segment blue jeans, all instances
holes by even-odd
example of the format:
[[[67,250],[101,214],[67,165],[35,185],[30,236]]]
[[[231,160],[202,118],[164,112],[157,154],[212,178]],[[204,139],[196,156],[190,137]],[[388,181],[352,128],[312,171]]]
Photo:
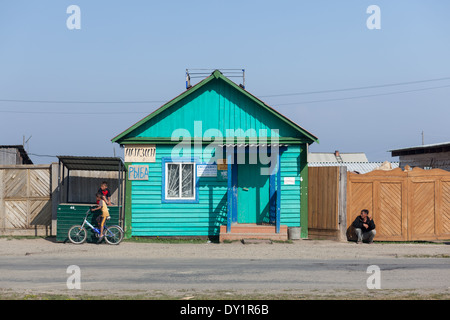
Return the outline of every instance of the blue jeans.
[[[355,230],[357,237],[357,241],[360,242],[366,240],[370,243],[371,242],[373,242],[374,236],[375,238],[376,231],[374,228],[373,230],[366,232],[362,232],[362,229],[358,228],[355,228]]]

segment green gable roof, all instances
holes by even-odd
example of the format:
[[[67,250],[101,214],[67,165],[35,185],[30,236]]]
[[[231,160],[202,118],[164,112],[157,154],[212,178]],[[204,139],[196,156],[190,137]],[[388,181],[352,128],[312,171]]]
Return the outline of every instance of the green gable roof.
[[[211,75],[162,106],[120,134],[113,138],[111,142],[116,142],[121,144],[171,142],[171,132],[177,128],[183,128],[189,131],[193,138],[202,138],[193,132],[194,121],[202,121],[205,130],[212,128],[216,128],[222,132],[225,138],[225,131],[229,129],[240,129],[244,131],[248,129],[266,129],[270,139],[270,129],[279,129],[279,139],[288,142],[298,142],[309,143],[318,142],[318,138],[307,131],[275,110],[223,75],[220,71],[216,70]]]

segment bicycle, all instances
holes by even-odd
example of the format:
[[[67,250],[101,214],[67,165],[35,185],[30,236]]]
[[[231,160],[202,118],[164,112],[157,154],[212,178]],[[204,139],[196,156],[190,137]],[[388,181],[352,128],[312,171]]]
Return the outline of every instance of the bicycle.
[[[68,239],[74,244],[81,244],[85,242],[87,238],[88,232],[84,225],[87,225],[94,233],[98,237],[100,236],[100,232],[99,228],[94,227],[87,219],[91,212],[91,209],[87,209],[86,215],[82,224],[80,225],[75,225],[70,228],[68,232]],[[123,239],[124,232],[122,228],[118,225],[108,226],[105,224],[103,229],[105,241],[109,244],[114,245],[118,245]],[[110,216],[106,219],[109,220]]]

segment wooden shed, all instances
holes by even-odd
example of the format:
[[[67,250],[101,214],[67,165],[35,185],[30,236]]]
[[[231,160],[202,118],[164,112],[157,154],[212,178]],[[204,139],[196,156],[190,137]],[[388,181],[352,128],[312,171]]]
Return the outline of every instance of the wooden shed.
[[[288,228],[295,228],[296,233],[301,230],[301,237],[307,237],[307,145],[319,141],[316,137],[266,104],[226,77],[216,69],[211,75],[167,103],[111,140],[124,147],[125,166],[127,171],[126,184],[125,232],[127,236],[199,236],[220,237],[221,240],[247,238],[287,239]]]
[[[33,163],[23,145],[0,145],[0,165],[29,165]]]

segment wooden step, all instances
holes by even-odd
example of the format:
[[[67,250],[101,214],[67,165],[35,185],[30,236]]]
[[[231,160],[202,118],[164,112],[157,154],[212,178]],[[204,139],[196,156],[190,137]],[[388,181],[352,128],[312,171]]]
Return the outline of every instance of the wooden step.
[[[231,228],[230,233],[276,233],[276,226],[272,225],[247,224],[233,224],[235,225],[231,225]],[[287,232],[287,225],[280,225],[280,233]],[[227,225],[222,225],[221,228],[221,232],[226,232]]]
[[[227,226],[223,224],[220,228],[219,242],[228,241],[248,239],[263,239],[284,241],[288,240],[288,234],[286,225],[280,225],[280,232],[276,234],[276,227],[272,225],[241,224],[231,225],[231,229],[229,233],[227,233]]]

